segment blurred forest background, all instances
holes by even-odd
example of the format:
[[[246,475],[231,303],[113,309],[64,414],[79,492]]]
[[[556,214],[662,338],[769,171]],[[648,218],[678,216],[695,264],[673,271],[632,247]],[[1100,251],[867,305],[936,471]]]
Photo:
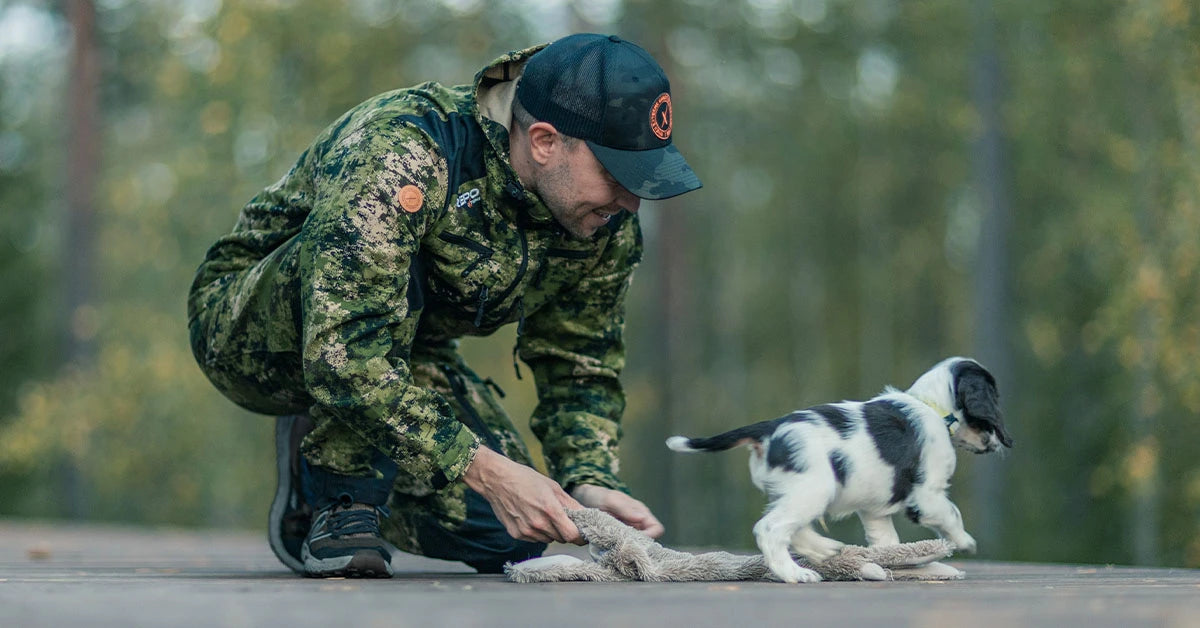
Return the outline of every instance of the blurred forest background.
[[[744,451],[710,456],[671,455],[661,443],[670,434],[705,435],[821,402],[870,396],[889,383],[902,387],[947,355],[975,355],[997,373],[1015,449],[1004,458],[962,455],[953,493],[986,558],[1200,566],[1200,7],[1179,0],[0,0],[0,515],[263,529],[273,484],[272,420],[241,411],[214,391],[194,364],[186,340],[185,297],[195,266],[249,198],[282,175],[311,139],[342,111],[379,92],[428,80],[458,85],[501,53],[582,30],[618,33],[642,44],[664,64],[673,82],[678,144],[706,186],[679,199],[642,205],[648,250],[630,302],[623,476],[665,523],[669,545],[753,548],[750,528],[765,500],[749,483]],[[512,376],[510,334],[463,344],[476,370],[499,380],[518,424],[535,405],[532,384]],[[862,541],[857,522],[841,522],[832,531],[846,541]],[[906,539],[929,536],[910,525]]]

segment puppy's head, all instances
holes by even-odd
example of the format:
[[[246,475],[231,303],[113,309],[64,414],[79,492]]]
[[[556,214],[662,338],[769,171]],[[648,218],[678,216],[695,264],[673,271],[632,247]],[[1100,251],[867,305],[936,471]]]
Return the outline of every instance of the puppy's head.
[[[1012,440],[1005,429],[999,402],[999,395],[994,377],[987,369],[972,359],[960,358],[947,362],[953,394],[954,414],[965,424],[954,433],[953,440],[957,446],[976,453],[988,453],[998,449],[1002,446],[1012,448]]]

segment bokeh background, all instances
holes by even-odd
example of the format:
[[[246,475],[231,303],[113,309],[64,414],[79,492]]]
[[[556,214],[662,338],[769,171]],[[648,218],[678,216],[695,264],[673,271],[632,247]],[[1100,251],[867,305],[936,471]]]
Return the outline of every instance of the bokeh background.
[[[642,207],[647,253],[631,295],[623,476],[666,524],[668,545],[753,548],[750,528],[765,500],[749,483],[744,451],[708,456],[672,455],[661,443],[670,434],[705,435],[826,401],[870,396],[889,383],[903,387],[945,355],[974,355],[997,373],[1015,449],[1003,457],[961,456],[953,493],[986,558],[1200,567],[1200,7],[1179,0],[0,0],[0,516],[263,529],[273,485],[272,420],[239,410],[213,390],[193,363],[186,340],[185,293],[202,254],[253,194],[282,175],[311,139],[342,111],[379,92],[428,80],[458,85],[499,54],[577,31],[615,32],[642,44],[662,62],[673,81],[677,143],[706,184],[699,192]],[[501,382],[510,411],[521,425],[535,403],[532,384],[513,375],[510,331],[462,347],[478,371]],[[829,523],[846,541],[862,541],[857,522]],[[905,524],[901,536],[923,539],[928,532]]]

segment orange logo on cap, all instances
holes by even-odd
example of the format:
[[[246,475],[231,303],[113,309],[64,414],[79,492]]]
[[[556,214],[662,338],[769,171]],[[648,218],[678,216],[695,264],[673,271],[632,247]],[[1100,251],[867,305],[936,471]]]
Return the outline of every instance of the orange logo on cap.
[[[409,213],[414,213],[421,209],[423,202],[423,194],[419,188],[414,185],[409,184],[402,187],[399,191],[397,197],[400,205],[403,210]]]
[[[671,99],[669,93],[662,93],[654,102],[650,111],[650,127],[655,136],[662,140],[666,140],[670,138],[672,129],[672,110]]]

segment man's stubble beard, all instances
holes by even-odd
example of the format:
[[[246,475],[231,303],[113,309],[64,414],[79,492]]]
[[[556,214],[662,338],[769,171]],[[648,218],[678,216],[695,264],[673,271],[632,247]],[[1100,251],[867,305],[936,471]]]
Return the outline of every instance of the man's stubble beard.
[[[583,233],[582,219],[587,214],[579,215],[572,212],[566,201],[573,186],[574,181],[569,168],[564,162],[543,171],[538,183],[537,194],[559,224],[575,239],[590,239],[595,233]]]

